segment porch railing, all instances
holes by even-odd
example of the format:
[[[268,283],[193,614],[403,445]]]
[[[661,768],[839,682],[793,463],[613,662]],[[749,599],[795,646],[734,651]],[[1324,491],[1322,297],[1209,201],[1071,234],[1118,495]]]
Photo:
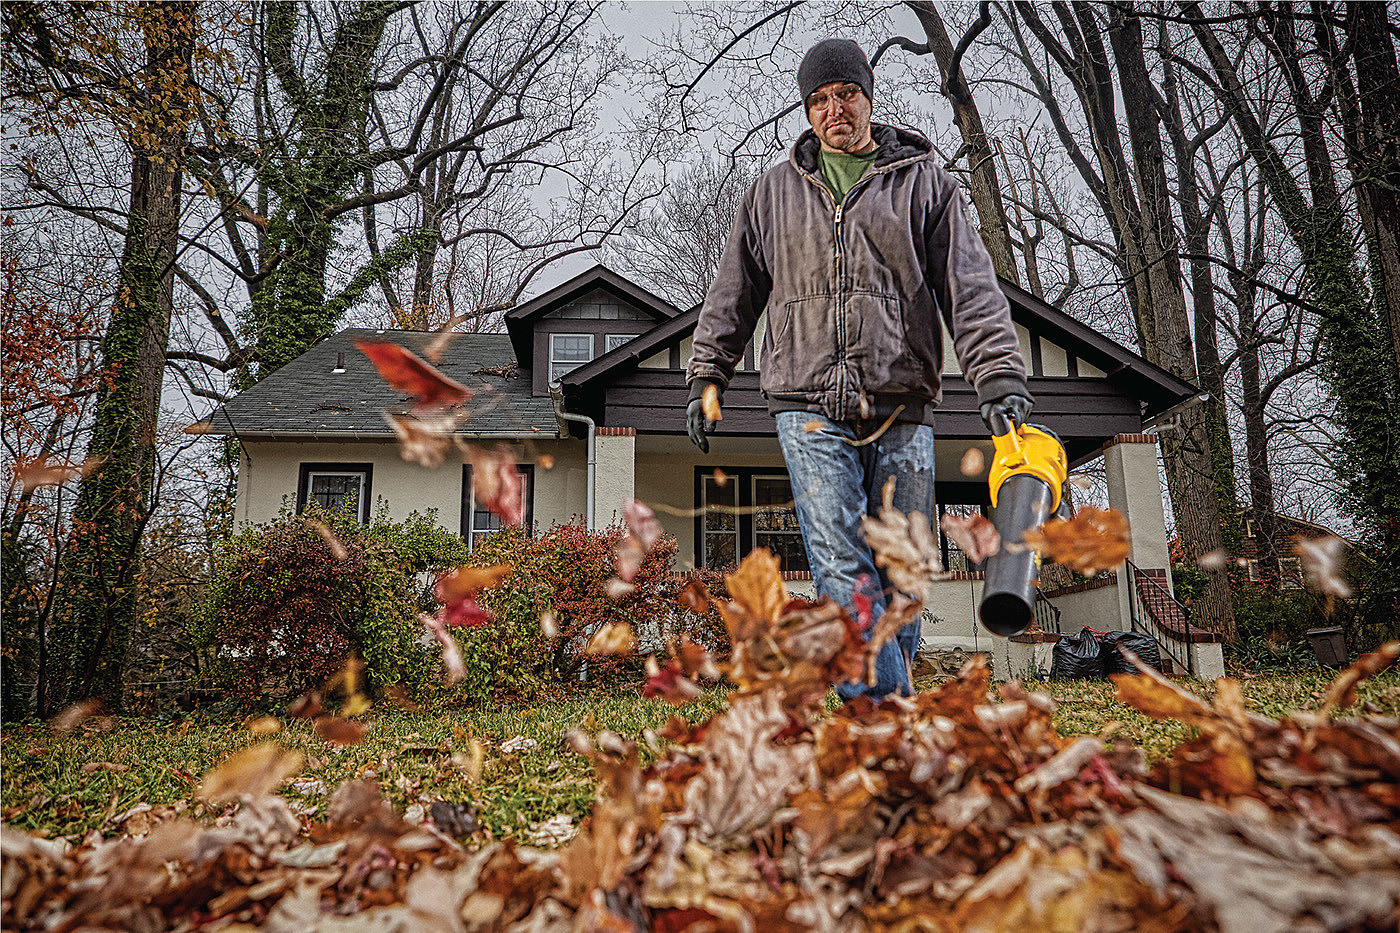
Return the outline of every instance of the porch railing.
[[[1189,623],[1189,610],[1172,593],[1149,574],[1129,561],[1125,561],[1131,585],[1130,612],[1131,629],[1154,638],[1163,652],[1171,659],[1177,671],[1184,671],[1194,677],[1195,668],[1191,645],[1191,627]]]
[[[1036,624],[1042,632],[1061,634],[1060,620],[1061,610],[1056,606],[1041,592],[1036,590],[1033,608],[1033,612]]]

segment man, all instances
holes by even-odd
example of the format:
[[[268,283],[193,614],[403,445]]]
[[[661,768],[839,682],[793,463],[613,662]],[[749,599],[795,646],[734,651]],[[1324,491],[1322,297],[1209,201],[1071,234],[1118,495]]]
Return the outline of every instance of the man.
[[[886,478],[897,476],[894,504],[900,511],[934,514],[932,415],[941,396],[942,318],[966,378],[975,387],[984,421],[1020,425],[1032,408],[1023,365],[1006,301],[956,182],[938,165],[930,142],[912,131],[872,123],[873,72],[863,51],[851,40],[826,39],[808,50],[796,77],[811,127],[798,138],[787,162],[768,170],[752,185],[739,209],[695,332],[687,418],[690,437],[704,453],[717,423],[705,417],[702,396],[710,384],[723,393],[764,309],[768,311],[759,378],[792,480],[799,524],[817,592],[851,609],[862,588],[877,620],[892,592],[861,533],[861,516],[877,511]],[[837,686],[843,698],[913,693],[908,668],[919,641],[918,621],[906,626],[878,655],[875,686],[852,683]],[[891,418],[892,424],[872,442],[863,443]]]

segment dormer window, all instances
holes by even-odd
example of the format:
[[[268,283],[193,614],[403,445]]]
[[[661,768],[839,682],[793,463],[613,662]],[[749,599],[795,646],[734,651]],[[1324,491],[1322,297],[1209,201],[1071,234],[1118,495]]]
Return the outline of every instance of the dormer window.
[[[593,359],[593,334],[566,334],[558,333],[550,335],[550,354],[549,377],[550,384],[557,382],[566,374]]]

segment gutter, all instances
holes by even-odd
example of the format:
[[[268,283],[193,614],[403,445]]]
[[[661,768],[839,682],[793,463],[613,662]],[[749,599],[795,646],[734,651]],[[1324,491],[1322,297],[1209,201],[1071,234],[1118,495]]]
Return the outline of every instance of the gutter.
[[[597,426],[595,421],[587,416],[565,412],[561,385],[556,382],[550,386],[550,393],[556,418],[563,422],[574,422],[584,424],[587,429],[586,525],[589,532],[594,531],[594,507],[596,476],[596,448],[595,441]],[[561,436],[566,432],[561,424]]]

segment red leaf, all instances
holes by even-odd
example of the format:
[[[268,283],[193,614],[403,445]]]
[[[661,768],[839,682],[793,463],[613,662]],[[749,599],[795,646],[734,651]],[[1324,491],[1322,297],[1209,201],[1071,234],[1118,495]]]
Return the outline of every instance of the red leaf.
[[[471,396],[471,391],[398,344],[381,341],[358,340],[354,343],[374,364],[382,378],[395,390],[415,397],[413,411],[418,412],[438,409],[465,403]]]
[[[648,657],[647,662],[648,677],[642,689],[642,697],[647,698],[658,698],[677,706],[684,705],[704,693],[697,684],[684,675],[679,663],[673,659],[664,666],[658,666],[654,657]]]
[[[449,627],[480,627],[486,624],[491,618],[490,613],[481,606],[474,596],[467,596],[446,604],[440,612],[438,617],[442,624]]]

